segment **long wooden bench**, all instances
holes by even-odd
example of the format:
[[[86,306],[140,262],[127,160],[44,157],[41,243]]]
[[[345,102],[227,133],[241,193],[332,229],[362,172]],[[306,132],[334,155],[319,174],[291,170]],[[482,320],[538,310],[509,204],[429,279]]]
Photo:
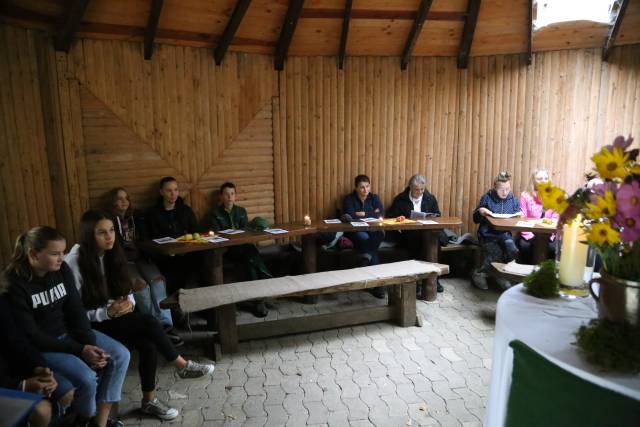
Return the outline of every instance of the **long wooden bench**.
[[[435,278],[440,275],[448,274],[449,269],[448,265],[412,260],[372,266],[251,281],[180,290],[176,302],[184,313],[196,312],[216,308],[218,322],[218,336],[222,353],[232,353],[237,351],[239,341],[334,328],[386,320],[395,320],[397,324],[404,327],[416,325],[416,307],[415,288],[416,282]],[[386,285],[389,290],[389,304],[385,306],[364,308],[334,313],[310,315],[299,317],[237,325],[236,320],[235,303],[259,299],[327,294],[347,291],[362,290]]]

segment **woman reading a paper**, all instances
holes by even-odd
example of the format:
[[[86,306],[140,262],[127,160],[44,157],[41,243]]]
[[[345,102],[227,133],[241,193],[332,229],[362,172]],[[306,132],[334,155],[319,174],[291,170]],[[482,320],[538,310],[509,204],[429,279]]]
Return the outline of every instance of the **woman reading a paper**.
[[[417,174],[409,179],[408,185],[403,192],[400,193],[395,197],[391,206],[387,211],[387,216],[392,217],[397,217],[402,216],[413,219],[426,219],[430,217],[437,217],[441,215],[436,198],[426,190],[426,179],[423,175]],[[413,255],[422,253],[422,240],[419,231],[399,231],[398,235],[399,244],[407,249]],[[438,282],[438,292],[442,292],[443,288]]]
[[[478,233],[478,239],[484,253],[484,261],[481,267],[472,274],[472,284],[481,289],[488,289],[486,274],[491,266],[491,262],[509,262],[518,256],[518,249],[514,242],[511,232],[495,230],[486,218],[487,216],[502,217],[522,216],[520,204],[511,191],[510,174],[505,171],[501,171],[494,180],[493,187],[482,196],[478,205],[473,214],[473,221],[479,224]],[[504,279],[500,278],[495,280],[502,289],[508,289],[512,284]]]

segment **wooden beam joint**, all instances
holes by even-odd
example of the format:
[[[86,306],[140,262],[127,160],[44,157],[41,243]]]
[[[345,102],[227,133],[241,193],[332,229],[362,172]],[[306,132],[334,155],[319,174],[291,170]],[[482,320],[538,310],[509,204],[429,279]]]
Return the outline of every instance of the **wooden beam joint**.
[[[89,0],[75,0],[73,1],[67,1],[66,6],[61,17],[56,29],[54,39],[54,44],[55,50],[59,51],[68,52],[70,48],[73,38],[79,27],[89,2]]]
[[[281,31],[274,55],[274,68],[279,71],[283,70],[289,47],[299,18],[304,4],[304,0],[290,0],[289,5]]]
[[[346,0],[343,18],[343,23],[341,35],[340,45],[338,57],[338,68],[342,71],[346,54],[346,49],[348,33],[351,13],[352,7],[352,0]]]
[[[459,51],[457,61],[458,68],[463,69],[467,68],[469,56],[474,34],[478,16],[481,2],[481,0],[469,0],[468,5],[464,28]]]
[[[222,35],[214,52],[214,56],[216,65],[221,65],[227,50],[247,11],[251,3],[251,0],[238,0],[227,25]]]
[[[152,56],[153,50],[153,45],[157,30],[158,26],[159,19],[163,5],[163,0],[152,0],[147,26],[145,31],[144,40],[144,60],[150,60]]]
[[[432,0],[421,0],[420,5],[404,48],[401,60],[401,70],[406,70],[413,50],[428,15],[432,2]]]
[[[616,39],[623,20],[624,16],[629,0],[621,0],[619,8],[614,23],[609,30],[603,49],[602,54],[602,60],[606,62],[608,59]]]

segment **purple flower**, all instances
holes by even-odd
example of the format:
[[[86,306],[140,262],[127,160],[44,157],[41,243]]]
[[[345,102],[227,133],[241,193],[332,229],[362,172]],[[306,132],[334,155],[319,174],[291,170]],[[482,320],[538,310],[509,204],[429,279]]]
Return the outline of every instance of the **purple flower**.
[[[626,141],[624,137],[625,136],[619,135],[621,136],[616,137],[612,145],[608,145],[604,147],[609,151],[613,151],[614,148],[619,148],[623,151],[631,145],[633,141],[633,139],[630,135]]]
[[[640,222],[640,184],[637,180],[630,183],[624,183],[619,188],[616,195],[616,210],[624,219],[633,218]]]
[[[589,202],[595,204],[597,196],[604,197],[605,193],[609,191],[616,195],[617,188],[617,184],[613,182],[605,182],[596,184],[591,187],[589,197]]]

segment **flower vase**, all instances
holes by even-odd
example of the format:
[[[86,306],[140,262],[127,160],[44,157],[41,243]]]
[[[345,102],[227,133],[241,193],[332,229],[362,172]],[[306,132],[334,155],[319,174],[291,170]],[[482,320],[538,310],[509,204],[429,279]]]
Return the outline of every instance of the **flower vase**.
[[[594,299],[596,300],[599,318],[618,323],[622,323],[627,322],[635,326],[640,326],[640,282],[622,279],[608,274],[602,270],[601,277],[592,279],[589,285],[589,290]],[[594,287],[595,282],[599,284],[599,286],[596,293]]]

